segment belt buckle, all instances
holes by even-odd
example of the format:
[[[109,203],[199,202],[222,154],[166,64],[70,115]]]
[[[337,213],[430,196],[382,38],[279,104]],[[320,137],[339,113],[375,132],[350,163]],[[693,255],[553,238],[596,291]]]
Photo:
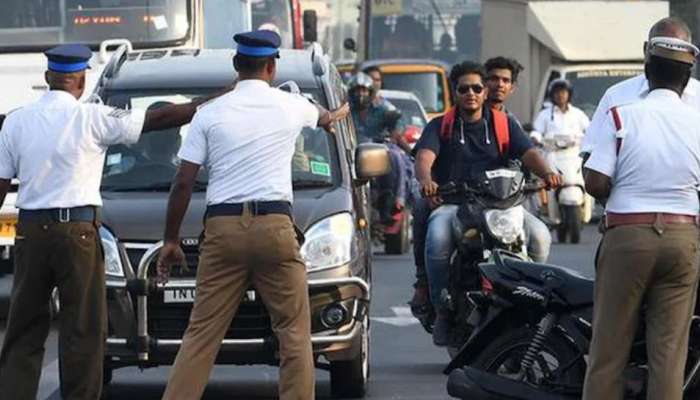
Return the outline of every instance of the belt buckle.
[[[59,222],[61,223],[65,223],[70,222],[70,209],[59,208],[58,212]]]

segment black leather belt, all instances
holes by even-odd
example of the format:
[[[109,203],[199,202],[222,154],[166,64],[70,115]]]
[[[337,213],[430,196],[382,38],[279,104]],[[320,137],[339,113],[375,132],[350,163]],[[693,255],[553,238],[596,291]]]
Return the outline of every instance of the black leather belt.
[[[216,204],[207,206],[206,217],[225,216],[239,216],[243,214],[246,205],[252,215],[284,214],[292,218],[292,207],[290,203],[285,201],[264,201],[256,202]]]
[[[80,222],[95,222],[99,217],[98,207],[93,206],[84,206],[80,207],[43,209],[33,210],[19,209],[19,221],[53,223]]]

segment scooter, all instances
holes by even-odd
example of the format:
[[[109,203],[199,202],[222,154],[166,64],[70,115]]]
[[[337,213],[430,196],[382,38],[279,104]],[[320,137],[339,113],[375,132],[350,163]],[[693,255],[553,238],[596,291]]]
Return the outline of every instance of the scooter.
[[[594,201],[585,191],[582,169],[582,160],[579,155],[580,147],[577,139],[573,135],[557,134],[544,140],[547,159],[553,170],[558,172],[562,175],[563,185],[555,191],[550,191],[548,197],[548,217],[552,224],[556,226],[558,241],[563,244],[569,239],[572,244],[580,243],[582,224],[590,222]]]

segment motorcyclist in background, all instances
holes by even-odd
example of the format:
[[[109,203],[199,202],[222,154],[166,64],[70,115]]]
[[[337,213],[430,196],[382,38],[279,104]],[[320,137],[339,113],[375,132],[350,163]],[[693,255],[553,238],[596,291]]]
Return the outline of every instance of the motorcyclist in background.
[[[392,167],[391,173],[377,179],[377,184],[380,192],[377,201],[380,217],[383,222],[390,222],[394,211],[403,209],[411,199],[411,181],[410,172],[413,164],[407,154],[411,150],[403,135],[403,126],[400,120],[401,112],[386,100],[377,101],[377,91],[371,77],[360,71],[350,79],[348,85],[352,115],[359,142],[366,142],[385,143],[388,147]]]

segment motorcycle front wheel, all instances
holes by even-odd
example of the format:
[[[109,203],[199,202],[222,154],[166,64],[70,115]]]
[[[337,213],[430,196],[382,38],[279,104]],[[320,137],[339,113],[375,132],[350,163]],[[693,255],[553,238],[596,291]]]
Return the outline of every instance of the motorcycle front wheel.
[[[547,338],[543,346],[537,354],[533,366],[525,375],[525,381],[538,387],[544,383],[549,386],[559,386],[582,391],[585,374],[585,362],[569,342],[556,333],[551,333]],[[497,338],[487,345],[470,366],[488,372],[510,379],[517,379],[521,368],[521,362],[535,335],[535,328],[522,327],[513,330]],[[560,368],[567,368],[563,371],[559,371]],[[579,360],[573,361],[576,357]]]

